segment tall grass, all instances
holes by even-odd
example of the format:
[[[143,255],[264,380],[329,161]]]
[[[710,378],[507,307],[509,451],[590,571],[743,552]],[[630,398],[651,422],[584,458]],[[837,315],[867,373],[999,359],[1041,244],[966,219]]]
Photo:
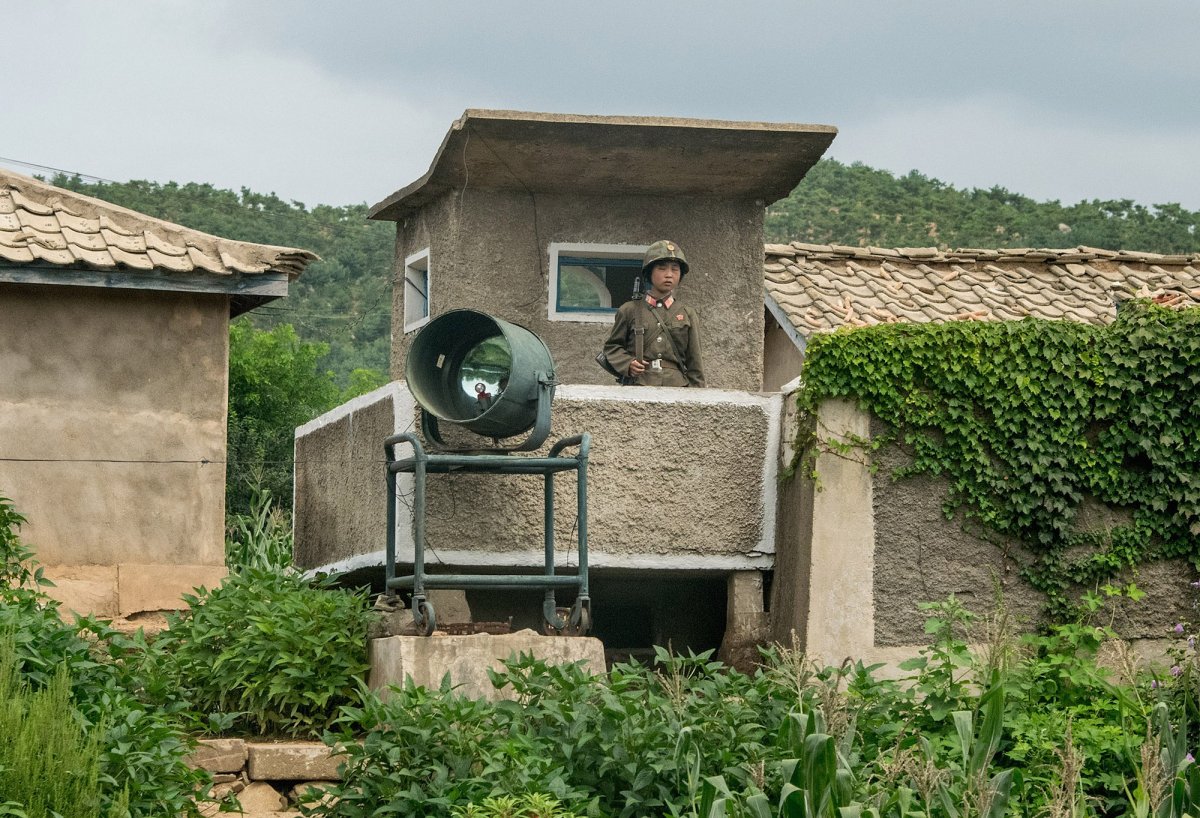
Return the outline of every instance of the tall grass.
[[[54,818],[65,815],[71,818],[98,818],[102,815],[99,779],[101,751],[100,740],[105,728],[85,731],[75,717],[71,701],[71,681],[65,668],[59,669],[48,686],[36,692],[18,676],[16,652],[12,633],[0,634],[0,800],[0,814],[30,818]]]

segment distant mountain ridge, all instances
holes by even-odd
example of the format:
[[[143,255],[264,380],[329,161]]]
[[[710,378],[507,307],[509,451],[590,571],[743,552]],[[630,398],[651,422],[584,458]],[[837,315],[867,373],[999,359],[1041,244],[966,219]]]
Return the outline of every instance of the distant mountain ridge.
[[[1026,247],[1058,248],[1083,246],[1165,253],[1194,253],[1200,251],[1200,211],[1189,211],[1177,204],[1160,204],[1148,207],[1130,200],[1088,201],[1066,206],[1057,201],[1040,202],[1002,188],[962,190],[914,171],[902,177],[857,163],[848,165],[829,159],[819,161],[789,196],[767,208],[766,233],[768,242],[798,241],[884,247],[995,248]]]
[[[768,207],[764,226],[767,243],[792,241],[885,247],[1094,247],[1169,253],[1200,253],[1200,211],[1189,211],[1176,204],[1142,205],[1129,200],[1079,202],[1073,205],[1037,201],[1001,188],[962,190],[914,171],[902,176],[866,166],[822,159],[788,197]],[[303,340],[327,342],[331,350],[320,365],[335,372],[343,383],[356,367],[388,372],[394,226],[388,223],[366,221],[367,205],[305,207],[301,202],[286,202],[273,194],[217,189],[210,185],[145,182],[91,183],[77,177],[58,176],[50,180],[54,184],[209,233],[235,239],[308,249],[321,256],[294,285],[290,296],[253,312],[252,321],[261,328],[290,322]]]

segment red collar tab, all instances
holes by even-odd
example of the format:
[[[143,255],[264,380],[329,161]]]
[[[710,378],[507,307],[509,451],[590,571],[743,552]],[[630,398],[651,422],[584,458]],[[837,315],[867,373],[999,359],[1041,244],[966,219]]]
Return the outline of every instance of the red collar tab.
[[[655,299],[652,295],[646,294],[645,299],[646,303],[651,307],[659,306],[660,305],[669,309],[675,301],[672,295],[668,295],[668,297],[660,301]]]

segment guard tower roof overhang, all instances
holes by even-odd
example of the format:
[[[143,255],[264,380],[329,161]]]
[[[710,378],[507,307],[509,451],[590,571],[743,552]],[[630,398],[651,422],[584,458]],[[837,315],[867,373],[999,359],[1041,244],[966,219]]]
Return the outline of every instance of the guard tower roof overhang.
[[[833,141],[838,129],[825,125],[765,123],[658,117],[599,116],[469,109],[449,129],[427,173],[371,208],[368,218],[395,221],[452,190],[466,186],[490,189],[593,195],[711,195],[731,199],[761,200],[765,205],[787,196]]]

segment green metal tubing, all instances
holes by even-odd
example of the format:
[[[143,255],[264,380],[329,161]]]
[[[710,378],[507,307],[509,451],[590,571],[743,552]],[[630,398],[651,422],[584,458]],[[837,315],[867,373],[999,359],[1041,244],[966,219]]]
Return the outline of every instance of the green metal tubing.
[[[544,574],[547,579],[555,576],[554,556],[554,472],[546,472],[544,482]],[[554,587],[547,587],[543,600],[543,618],[552,628],[559,629],[565,624],[557,614],[557,602]]]
[[[577,521],[578,563],[577,571],[581,581],[579,595],[585,599],[589,598],[588,575],[588,536],[587,513],[587,468],[589,460],[590,440],[590,435],[586,433],[580,436],[580,451],[578,457],[577,486],[577,499],[578,517]]]
[[[501,589],[580,588],[582,577],[576,576],[556,575],[552,576],[532,575],[475,575],[453,574],[434,574],[421,577],[424,589],[437,588],[473,588],[480,587]],[[394,577],[389,583],[390,587],[400,589],[415,589],[417,577],[413,575]]]
[[[413,589],[414,619],[428,624],[421,613],[428,589],[454,589],[481,588],[513,590],[546,588],[543,604],[543,615],[548,625],[557,630],[576,624],[576,611],[583,611],[590,604],[588,582],[586,490],[587,470],[591,438],[587,433],[561,439],[551,448],[548,457],[531,458],[496,455],[427,454],[415,434],[405,433],[386,438],[385,447],[387,458],[388,504],[387,560],[385,585],[389,592],[399,589]],[[453,471],[510,474],[541,474],[545,476],[544,549],[545,563],[542,575],[472,575],[456,574],[426,575],[424,558],[426,497],[425,484],[428,473],[444,473]],[[579,565],[575,576],[563,576],[555,574],[554,553],[554,473],[574,469],[577,474],[577,520]],[[413,575],[395,577],[397,473],[414,473],[414,491],[412,507],[414,547]],[[577,597],[570,623],[558,615],[555,594],[557,588],[577,588]],[[395,447],[403,442],[412,446],[412,457],[396,460]],[[574,457],[559,456],[565,449],[577,445],[580,452]]]
[[[419,458],[426,462],[428,472],[433,473],[444,473],[449,471],[470,469],[474,473],[493,471],[501,473],[544,473],[548,471],[559,471],[574,470],[578,469],[578,459],[571,457],[549,457],[539,458],[486,455],[454,455],[436,454]],[[388,463],[388,471],[397,472],[410,471],[417,458],[407,458]]]

